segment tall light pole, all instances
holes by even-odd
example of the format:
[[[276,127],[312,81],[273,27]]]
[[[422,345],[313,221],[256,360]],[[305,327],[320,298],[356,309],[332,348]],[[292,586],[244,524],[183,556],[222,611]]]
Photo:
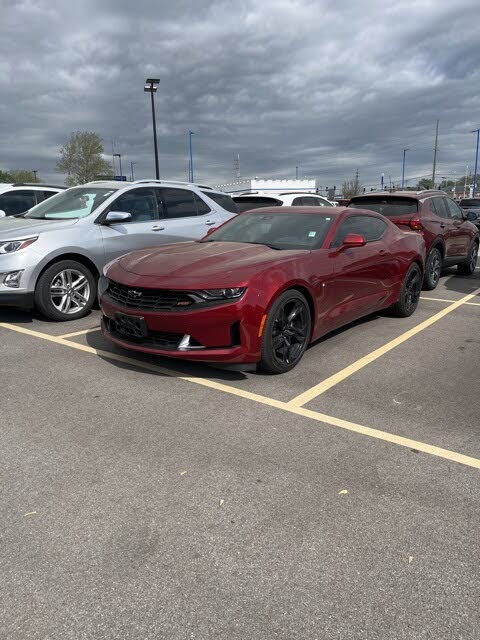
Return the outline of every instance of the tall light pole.
[[[154,93],[156,93],[160,82],[160,79],[147,78],[144,87],[144,91],[150,93],[151,97],[152,118],[153,126],[154,147],[155,159],[155,165],[156,179],[158,180],[160,176],[159,173],[158,150],[157,138],[156,125],[155,108],[154,103]]]
[[[299,167],[297,166],[295,167],[296,171],[296,180],[298,180],[298,171]]]
[[[122,170],[121,158],[121,154],[119,153],[115,153],[114,156],[119,158],[119,171],[120,179],[121,179],[123,175]]]
[[[473,181],[473,187],[472,198],[476,197],[475,196],[477,184],[477,174],[478,158],[479,146],[480,132],[480,128],[476,130],[471,131],[474,133],[477,132],[476,154],[475,159],[475,167]]]
[[[34,181],[36,184],[37,180],[37,171],[39,170],[34,170],[32,171],[34,175]]]
[[[189,130],[189,182],[193,183],[194,181],[194,176],[193,157],[192,140],[192,136],[195,135],[193,131]]]
[[[404,186],[405,167],[406,155],[406,153],[409,149],[410,148],[406,148],[403,150],[403,154],[402,173],[402,190]]]

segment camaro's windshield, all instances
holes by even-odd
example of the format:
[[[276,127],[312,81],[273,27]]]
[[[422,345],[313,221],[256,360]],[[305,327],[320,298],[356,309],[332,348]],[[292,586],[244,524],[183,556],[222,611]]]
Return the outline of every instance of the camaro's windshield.
[[[263,213],[259,211],[239,215],[231,220],[219,229],[207,237],[203,242],[232,242],[262,244],[275,249],[315,249],[321,246],[332,223],[333,217],[315,213]]]
[[[24,216],[25,218],[44,219],[63,219],[82,218],[89,215],[112,194],[117,190],[114,189],[87,187],[78,187],[69,189],[58,194],[41,203],[29,210]]]

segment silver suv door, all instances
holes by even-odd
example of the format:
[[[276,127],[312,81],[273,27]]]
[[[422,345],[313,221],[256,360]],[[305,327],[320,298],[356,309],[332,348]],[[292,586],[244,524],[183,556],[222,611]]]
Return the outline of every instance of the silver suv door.
[[[156,189],[149,187],[139,187],[123,193],[113,201],[107,210],[103,213],[102,218],[110,211],[128,212],[133,217],[130,221],[101,226],[105,255],[107,261],[134,250],[163,244],[163,239],[160,234],[162,227],[159,218],[159,206]]]
[[[222,221],[219,215],[209,207],[207,203],[197,194],[192,190],[170,187],[162,187],[157,189],[160,199],[161,208],[158,234],[164,243],[180,242],[195,239],[200,239],[206,235],[209,229],[220,225]]]

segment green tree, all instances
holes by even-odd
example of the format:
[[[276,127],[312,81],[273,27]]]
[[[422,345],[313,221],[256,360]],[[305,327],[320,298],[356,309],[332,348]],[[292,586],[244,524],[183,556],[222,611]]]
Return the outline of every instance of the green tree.
[[[429,178],[423,178],[418,182],[417,186],[417,190],[425,190],[432,189],[433,187],[433,183],[431,179]]]
[[[22,169],[14,169],[16,170],[0,171],[0,183],[32,182],[36,182],[41,181],[39,177],[35,178],[35,174],[33,171]]]
[[[81,184],[94,180],[100,175],[107,175],[113,177],[112,165],[102,157],[104,151],[103,142],[99,135],[93,132],[78,132],[72,133],[69,141],[60,149],[60,159],[57,163],[57,170],[67,174],[66,183],[70,186]]]
[[[35,177],[35,173],[33,171],[22,169],[15,169],[8,172],[12,179],[12,182],[38,182],[42,180],[38,177]]]

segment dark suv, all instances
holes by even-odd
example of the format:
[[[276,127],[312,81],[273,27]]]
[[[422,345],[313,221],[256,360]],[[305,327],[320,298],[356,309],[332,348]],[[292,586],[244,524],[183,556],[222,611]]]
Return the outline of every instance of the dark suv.
[[[407,231],[416,231],[422,234],[425,240],[427,256],[425,266],[424,289],[433,290],[437,285],[441,274],[442,268],[457,265],[458,271],[463,275],[472,275],[476,269],[479,245],[479,231],[472,222],[476,219],[476,214],[469,211],[463,211],[444,191],[431,191],[377,192],[353,197],[348,207],[371,210],[386,216],[400,228]]]

